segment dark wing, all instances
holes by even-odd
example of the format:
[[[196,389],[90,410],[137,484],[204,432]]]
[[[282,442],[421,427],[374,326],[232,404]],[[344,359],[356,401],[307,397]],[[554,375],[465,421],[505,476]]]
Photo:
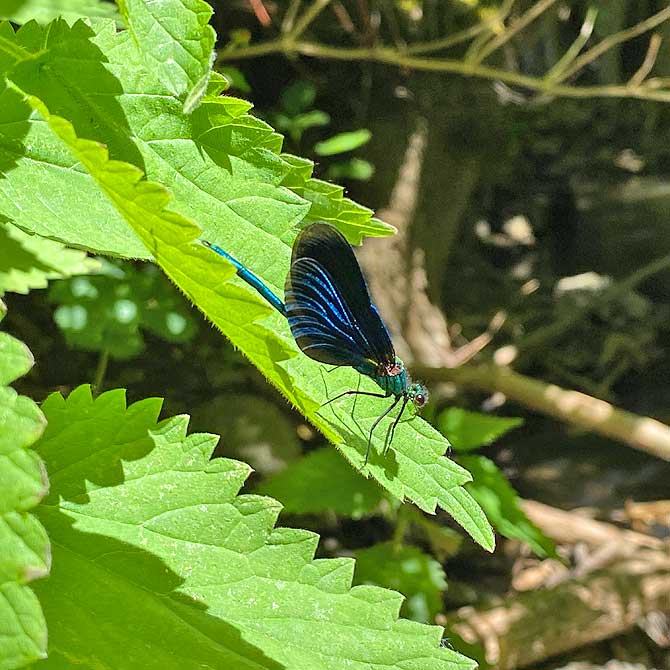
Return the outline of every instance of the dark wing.
[[[293,248],[291,268],[287,279],[285,297],[286,312],[292,332],[301,350],[310,357],[325,363],[357,367],[366,364],[391,365],[395,364],[395,354],[390,337],[371,299],[359,266],[349,244],[337,229],[327,223],[314,223],[300,233]]]

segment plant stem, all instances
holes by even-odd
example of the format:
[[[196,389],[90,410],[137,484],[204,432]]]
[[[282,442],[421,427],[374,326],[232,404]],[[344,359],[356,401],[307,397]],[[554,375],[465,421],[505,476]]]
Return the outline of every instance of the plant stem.
[[[470,63],[455,59],[424,58],[407,56],[397,50],[385,47],[356,47],[348,48],[328,46],[313,42],[278,39],[253,46],[226,51],[222,54],[222,61],[243,60],[276,53],[282,53],[288,55],[300,54],[304,56],[334,60],[375,62],[420,71],[448,73],[497,81],[547,95],[568,98],[622,98],[670,102],[670,89],[658,89],[651,86],[623,84],[588,86],[576,86],[557,83],[540,78],[475,63]],[[561,81],[566,78],[566,74],[562,73]]]
[[[651,30],[661,24],[670,19],[670,7],[667,7],[662,10],[632,27],[618,32],[605,38],[585,53],[580,57],[576,59],[571,67],[564,71],[559,80],[563,81],[579,71],[589,64],[614,47],[622,43],[630,40]]]
[[[98,362],[93,383],[93,391],[94,395],[98,395],[102,390],[104,380],[108,365],[109,357],[109,353],[108,349],[104,349],[101,353]]]
[[[293,28],[287,36],[288,39],[295,40],[299,38],[307,29],[323,10],[327,7],[331,0],[315,0],[312,4],[296,22]]]
[[[407,511],[407,506],[403,504],[398,508],[397,520],[391,541],[391,543],[395,551],[399,550],[403,546],[405,537],[410,523],[410,516]]]

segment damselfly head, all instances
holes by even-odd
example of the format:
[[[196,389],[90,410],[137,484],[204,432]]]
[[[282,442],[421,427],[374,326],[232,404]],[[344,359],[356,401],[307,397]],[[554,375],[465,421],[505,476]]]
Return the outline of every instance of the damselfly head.
[[[407,390],[407,396],[412,403],[418,408],[422,408],[428,403],[429,397],[429,391],[425,386],[419,383],[412,383]]]

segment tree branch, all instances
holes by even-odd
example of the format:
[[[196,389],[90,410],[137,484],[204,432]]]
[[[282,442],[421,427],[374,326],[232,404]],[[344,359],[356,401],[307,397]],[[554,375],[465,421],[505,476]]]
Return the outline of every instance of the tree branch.
[[[670,6],[632,27],[609,36],[580,56],[575,57],[585,41],[583,35],[589,32],[590,21],[585,22],[586,30],[553,68],[543,77],[530,76],[517,72],[481,64],[483,60],[518,34],[555,4],[556,0],[541,0],[496,36],[474,51],[466,60],[444,58],[422,57],[415,55],[447,48],[484,34],[496,23],[483,22],[451,36],[429,42],[395,48],[378,45],[367,47],[339,47],[299,39],[330,0],[316,0],[297,21],[293,29],[277,39],[246,47],[233,45],[221,53],[222,61],[243,60],[276,53],[292,56],[298,55],[333,60],[375,62],[411,70],[447,73],[501,82],[545,95],[568,98],[626,98],[670,102],[670,83],[662,80],[645,81],[635,75],[629,82],[589,86],[580,86],[563,83],[579,73],[583,68],[614,47],[649,31],[670,19]],[[496,17],[505,17],[511,6],[510,0]],[[642,66],[645,76],[653,63],[648,55],[647,64]]]
[[[617,408],[609,403],[577,391],[569,390],[519,374],[509,368],[492,365],[467,365],[456,369],[413,366],[413,370],[418,378],[428,381],[441,381],[452,382],[464,387],[502,393],[509,399],[534,410],[565,422],[606,436],[670,462],[670,427],[654,419],[637,415]]]

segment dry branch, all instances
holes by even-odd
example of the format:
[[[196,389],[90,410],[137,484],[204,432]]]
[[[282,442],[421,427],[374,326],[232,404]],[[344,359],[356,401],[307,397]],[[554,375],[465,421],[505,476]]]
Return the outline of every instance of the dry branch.
[[[630,629],[643,617],[654,612],[670,612],[670,558],[666,552],[641,549],[633,557],[618,561],[607,567],[583,578],[566,581],[551,589],[508,595],[504,601],[479,609],[468,607],[461,609],[447,617],[447,626],[470,643],[480,643],[485,650],[486,660],[498,670],[510,670],[538,663],[546,659],[620,634]]]
[[[574,544],[581,542],[594,546],[599,546],[612,543],[625,544],[634,547],[641,547],[662,550],[665,545],[661,539],[631,530],[621,529],[611,524],[591,519],[579,513],[567,511],[552,507],[536,501],[525,500],[520,503],[523,510],[532,522],[536,524],[545,534],[559,544]]]
[[[467,365],[456,369],[426,367],[414,365],[413,368],[417,376],[427,381],[439,381],[452,382],[464,387],[502,393],[510,400],[517,402],[531,409],[584,429],[596,432],[663,459],[670,461],[670,427],[654,419],[637,415],[618,408],[609,403],[578,391],[570,390],[522,375],[507,367],[492,365]]]

